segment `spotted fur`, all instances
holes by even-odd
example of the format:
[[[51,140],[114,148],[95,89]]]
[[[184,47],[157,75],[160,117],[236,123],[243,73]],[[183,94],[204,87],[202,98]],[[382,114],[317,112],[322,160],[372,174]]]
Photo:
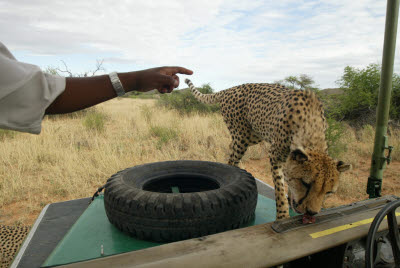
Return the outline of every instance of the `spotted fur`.
[[[289,199],[294,210],[300,213],[316,214],[320,211],[325,195],[337,190],[339,179],[339,173],[349,169],[350,165],[332,159],[327,152],[327,144],[325,138],[325,131],[327,126],[322,105],[316,95],[311,91],[293,90],[277,84],[246,84],[234,87],[212,94],[203,94],[196,89],[190,80],[185,80],[196,99],[204,103],[220,103],[221,112],[232,138],[230,146],[231,152],[228,163],[229,165],[238,166],[239,162],[249,146],[265,141],[270,144],[269,155],[273,179],[275,187],[275,194],[277,214],[277,219],[289,218],[289,204],[285,191],[284,183],[287,182],[289,191]]]
[[[0,225],[0,267],[9,267],[19,248],[22,243],[27,235],[29,231],[30,227],[26,226],[10,226]]]

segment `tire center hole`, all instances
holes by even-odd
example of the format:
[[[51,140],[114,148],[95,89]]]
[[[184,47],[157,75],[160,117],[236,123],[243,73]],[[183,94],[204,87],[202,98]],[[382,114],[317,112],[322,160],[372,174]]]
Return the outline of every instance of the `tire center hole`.
[[[214,179],[205,175],[195,174],[171,174],[169,175],[160,176],[158,177],[154,177],[147,182],[143,186],[143,190],[154,192],[165,193],[185,193],[200,192],[214,190],[220,188],[219,183]]]

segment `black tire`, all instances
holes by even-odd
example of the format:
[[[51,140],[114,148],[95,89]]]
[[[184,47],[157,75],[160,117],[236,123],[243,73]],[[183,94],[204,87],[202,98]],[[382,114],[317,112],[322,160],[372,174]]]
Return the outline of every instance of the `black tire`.
[[[223,164],[213,162],[197,161],[169,161],[142,165],[126,169],[113,175],[106,183],[104,197],[105,210],[109,221],[124,232],[139,239],[150,240],[161,242],[182,240],[211,234],[237,228],[253,219],[257,202],[257,187],[254,177],[244,170]],[[176,186],[180,189],[180,193],[172,193],[171,186]]]

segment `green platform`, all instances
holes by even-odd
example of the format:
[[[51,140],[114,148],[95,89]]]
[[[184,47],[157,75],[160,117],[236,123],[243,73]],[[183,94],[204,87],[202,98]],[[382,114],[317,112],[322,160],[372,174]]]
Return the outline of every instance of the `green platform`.
[[[121,232],[109,222],[105,212],[103,195],[99,195],[90,205],[71,228],[44,263],[42,267],[56,266],[66,264],[113,255],[161,245],[160,243],[145,241],[133,238]],[[258,201],[256,209],[256,215],[255,220],[246,226],[256,225],[274,221],[276,216],[275,207],[275,201],[258,194]]]

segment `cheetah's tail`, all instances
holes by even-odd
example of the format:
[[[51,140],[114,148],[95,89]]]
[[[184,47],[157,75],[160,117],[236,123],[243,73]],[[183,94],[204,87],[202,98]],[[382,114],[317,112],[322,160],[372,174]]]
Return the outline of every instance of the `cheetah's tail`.
[[[185,79],[185,82],[189,87],[192,93],[197,100],[203,103],[207,104],[211,104],[218,103],[219,101],[217,95],[218,94],[204,94],[199,91],[195,88],[193,84],[189,79]]]

